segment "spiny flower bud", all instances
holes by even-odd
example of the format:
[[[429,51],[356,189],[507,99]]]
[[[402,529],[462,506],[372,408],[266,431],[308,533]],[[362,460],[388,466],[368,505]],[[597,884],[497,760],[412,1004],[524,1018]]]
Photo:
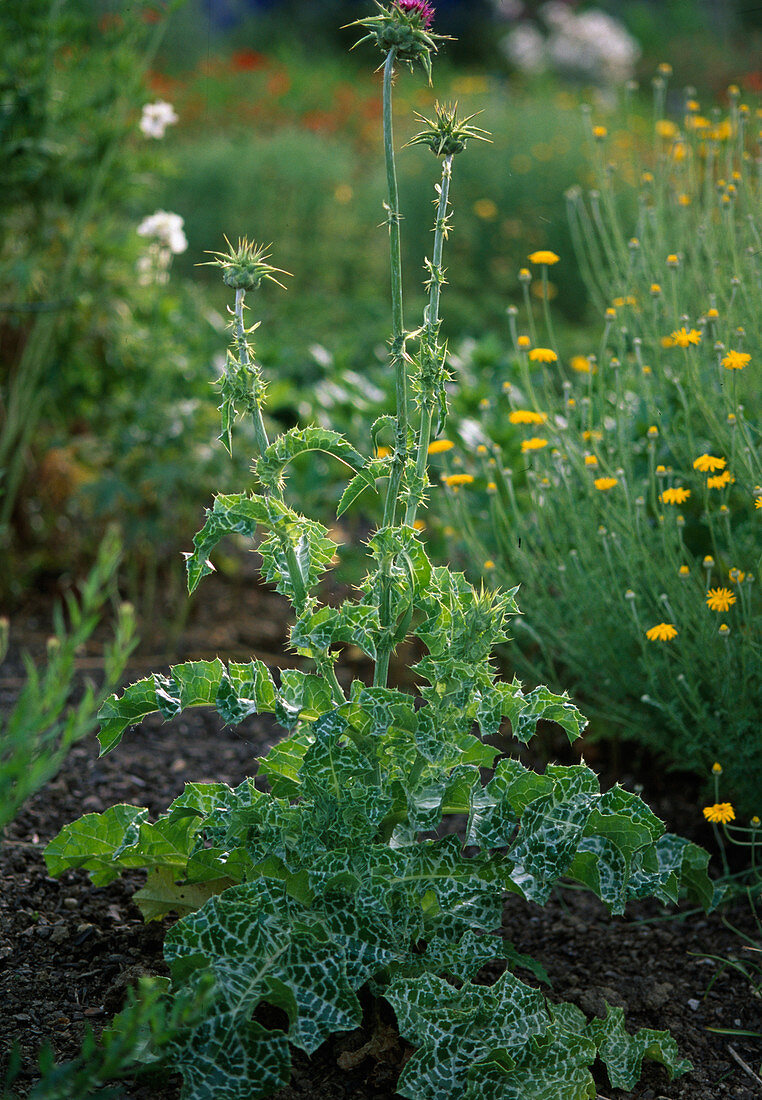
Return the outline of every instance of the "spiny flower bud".
[[[406,145],[426,144],[436,156],[446,157],[458,154],[464,150],[469,139],[474,138],[478,140],[491,141],[488,132],[468,125],[476,115],[472,115],[462,120],[457,117],[457,102],[449,105],[435,104],[435,119],[429,119],[416,112],[416,117],[426,128],[412,138]]]
[[[269,259],[268,246],[261,246],[244,238],[239,238],[237,248],[233,247],[226,236],[227,252],[207,252],[215,258],[207,263],[208,266],[217,266],[223,269],[223,280],[226,285],[236,290],[250,291],[259,288],[263,280],[269,280],[283,286],[275,276],[278,274],[289,275],[289,273],[271,266],[267,261]]]
[[[397,59],[408,64],[412,67],[417,63],[421,64],[431,81],[431,53],[437,51],[437,41],[443,41],[447,36],[430,33],[435,13],[433,5],[426,0],[394,0],[388,5],[376,0],[378,14],[355,22],[349,25],[362,27],[367,32],[355,45],[374,39],[382,52],[388,54],[393,50]]]

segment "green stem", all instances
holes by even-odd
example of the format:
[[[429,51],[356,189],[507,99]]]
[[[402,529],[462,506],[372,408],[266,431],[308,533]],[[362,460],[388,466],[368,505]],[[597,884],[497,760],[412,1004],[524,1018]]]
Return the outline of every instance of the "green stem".
[[[395,452],[393,457],[384,510],[383,525],[388,526],[394,523],[403,471],[407,457],[408,407],[408,387],[403,310],[403,297],[399,198],[393,139],[392,90],[393,69],[396,52],[393,48],[387,56],[384,68],[383,91],[383,128],[388,197],[387,205],[390,243],[392,330],[391,361],[395,370],[396,412]]]
[[[434,244],[428,307],[425,311],[421,344],[424,357],[439,355],[437,340],[440,322],[439,309],[443,277],[442,260],[444,240],[447,234],[447,210],[452,170],[452,154],[444,158],[434,233]],[[436,396],[434,392],[424,392],[422,399],[422,410],[416,461],[416,484],[423,484],[426,476],[427,461]],[[419,504],[418,499],[410,498],[404,520],[406,525],[413,526]]]
[[[407,459],[408,433],[408,386],[404,328],[399,197],[394,151],[392,105],[392,80],[396,50],[391,48],[386,58],[383,81],[383,131],[388,194],[387,208],[390,240],[392,323],[391,361],[395,370],[396,416],[395,447],[387,489],[382,526],[392,526],[395,520],[402,477]],[[393,617],[392,582],[391,575],[392,561],[386,558],[381,562],[380,577],[380,625],[384,636],[379,647],[374,674],[374,686],[386,686],[392,645],[389,639]]]
[[[251,359],[249,346],[247,341],[243,315],[245,294],[243,289],[236,289],[234,317],[235,321],[235,332],[239,361],[245,367],[252,368],[253,364]],[[269,439],[258,399],[252,412],[257,447],[262,458],[269,446]]]

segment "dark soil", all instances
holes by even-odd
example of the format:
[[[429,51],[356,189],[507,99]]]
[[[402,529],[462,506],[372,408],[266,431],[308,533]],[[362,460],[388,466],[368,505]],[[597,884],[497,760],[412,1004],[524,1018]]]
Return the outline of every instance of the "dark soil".
[[[117,802],[145,805],[157,816],[189,781],[222,780],[234,785],[256,770],[255,760],[279,734],[271,722],[255,717],[234,729],[223,729],[215,714],[192,712],[166,725],[154,719],[129,734],[115,752],[99,760],[95,737],[77,746],[58,777],[24,807],[0,846],[0,1064],[15,1038],[20,1042],[26,1068],[17,1086],[25,1090],[33,1079],[39,1045],[50,1040],[59,1059],[74,1057],[87,1022],[97,1030],[122,1006],[126,988],[144,973],[166,973],[161,948],[170,919],[146,925],[130,899],[145,877],[135,872],[104,888],[94,888],[85,873],[71,872],[58,879],[48,878],[41,850],[62,826],[86,812],[100,811]],[[603,1068],[595,1074],[601,1099],[746,1100],[761,1096],[762,1040],[714,1034],[711,1027],[762,1030],[762,1014],[748,984],[736,973],[703,956],[743,957],[742,943],[717,914],[676,915],[648,902],[632,907],[626,918],[610,918],[602,906],[584,892],[564,889],[542,909],[511,895],[505,905],[504,932],[517,948],[542,962],[553,984],[553,997],[577,1003],[588,1015],[604,1013],[604,1002],[624,1008],[631,1031],[643,1026],[669,1030],[695,1069],[670,1084],[662,1067],[646,1062],[641,1082],[631,1094],[610,1088]],[[386,1100],[395,1096],[394,1084],[410,1049],[397,1037],[391,1012],[368,1003],[364,1028],[326,1042],[310,1060],[295,1051],[292,1083],[278,1094],[279,1099]],[[213,579],[172,650],[172,660],[208,655],[273,657],[280,650],[285,635],[279,598],[252,585]],[[645,798],[673,831],[684,832],[712,849],[712,835],[697,823],[697,789],[654,771],[654,775],[617,775],[628,788],[642,782]],[[176,1100],[180,1094],[180,1078],[154,1078],[126,1083],[123,1096],[136,1100]],[[16,637],[34,650],[44,638],[50,611],[41,606],[14,621]],[[136,657],[130,680],[169,663],[159,639],[151,638]],[[19,666],[11,660],[0,673],[0,709],[19,686]],[[749,935],[755,930],[747,907],[724,914]],[[83,667],[97,667],[95,652],[83,658]],[[607,786],[605,757],[596,762]]]

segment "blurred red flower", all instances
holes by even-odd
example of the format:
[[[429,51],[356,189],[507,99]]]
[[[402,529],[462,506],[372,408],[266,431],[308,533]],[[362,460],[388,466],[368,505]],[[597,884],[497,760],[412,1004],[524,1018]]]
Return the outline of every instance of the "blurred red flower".
[[[254,71],[268,67],[269,63],[269,59],[263,54],[251,49],[245,48],[233,52],[231,56],[231,67],[237,71]]]

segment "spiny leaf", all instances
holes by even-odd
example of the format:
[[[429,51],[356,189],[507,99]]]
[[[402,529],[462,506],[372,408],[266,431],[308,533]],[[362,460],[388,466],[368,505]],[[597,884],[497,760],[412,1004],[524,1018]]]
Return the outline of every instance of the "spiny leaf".
[[[251,538],[255,536],[258,526],[267,524],[269,519],[267,503],[263,497],[239,495],[218,495],[215,499],[212,509],[207,511],[207,518],[203,528],[193,539],[194,551],[186,556],[189,593],[193,592],[202,578],[214,570],[207,557],[221,539],[232,532]]]
[[[388,475],[390,466],[389,460],[384,458],[375,458],[369,460],[364,468],[351,479],[344,491],[337,506],[336,513],[338,519],[369,489],[377,494],[376,483],[377,479]]]
[[[320,451],[332,456],[350,468],[357,471],[362,469],[364,462],[363,456],[351,445],[341,433],[321,427],[310,426],[305,428],[294,427],[282,434],[270,445],[265,453],[255,464],[256,472],[264,484],[273,485],[278,483],[287,464],[299,455],[313,451]],[[372,486],[373,480],[368,477],[368,484]]]
[[[168,934],[164,951],[175,981],[184,984],[210,968],[218,985],[215,1012],[230,1013],[236,1022],[245,1023],[262,1001],[283,1009],[291,1020],[288,1035],[290,1042],[311,1054],[332,1031],[349,1030],[359,1025],[362,1015],[359,1003],[347,979],[343,953],[318,922],[302,923],[290,918],[284,906],[277,915],[262,910],[263,890],[261,883],[246,883],[211,899],[202,909],[178,922]]]
[[[691,1063],[679,1057],[677,1045],[667,1032],[643,1028],[633,1036],[626,1032],[623,1009],[607,1006],[606,1018],[597,1018],[588,1023],[587,1032],[599,1048],[599,1056],[606,1066],[612,1087],[628,1090],[632,1089],[641,1075],[642,1062],[646,1058],[660,1063],[666,1067],[670,1079],[691,1070]]]

